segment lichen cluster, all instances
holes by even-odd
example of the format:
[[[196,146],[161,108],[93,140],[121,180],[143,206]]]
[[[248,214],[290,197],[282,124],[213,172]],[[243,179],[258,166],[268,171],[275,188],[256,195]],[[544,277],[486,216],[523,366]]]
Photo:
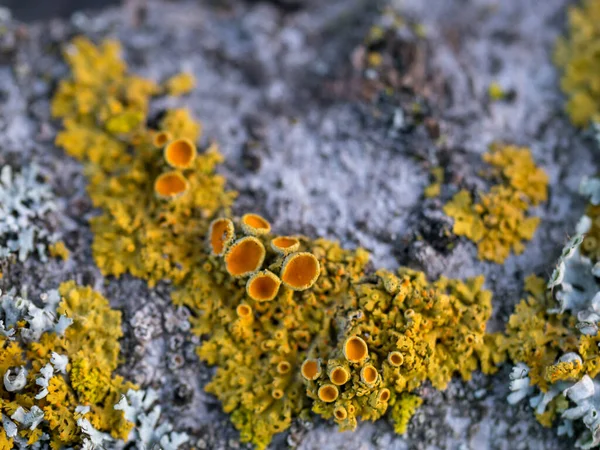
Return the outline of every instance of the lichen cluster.
[[[34,165],[25,167],[20,171],[15,172],[9,164],[0,168],[0,260],[3,260],[14,254],[20,261],[24,261],[29,255],[35,253],[43,260],[47,259],[48,247],[59,240],[59,235],[54,231],[57,206],[55,197],[49,186],[43,182],[42,176],[38,167]]]
[[[555,49],[554,59],[555,63],[562,71],[561,88],[568,98],[566,110],[573,124],[582,127],[588,126],[592,122],[598,122],[600,110],[600,87],[597,80],[597,74],[600,69],[600,56],[597,51],[600,33],[600,3],[596,0],[583,0],[580,5],[570,7],[568,13],[569,35],[559,39]]]
[[[222,400],[224,410],[232,414],[231,419],[241,433],[242,440],[253,442],[259,449],[267,446],[274,434],[288,429],[292,419],[308,412],[311,406],[299,373],[302,362],[314,351],[321,352],[329,346],[336,312],[347,296],[351,285],[362,275],[368,256],[363,250],[348,251],[329,241],[313,240],[300,236],[277,236],[267,232],[270,227],[264,219],[250,226],[245,225],[247,215],[239,220],[217,219],[212,225],[206,244],[207,252],[200,258],[188,280],[172,295],[175,304],[188,306],[194,313],[191,323],[193,333],[209,337],[198,349],[199,358],[218,367],[214,377],[205,389]],[[232,233],[223,232],[220,223],[226,220]],[[215,239],[223,235],[222,242]]]
[[[190,270],[194,243],[200,244],[213,213],[230,205],[235,195],[224,190],[225,179],[214,174],[215,166],[223,160],[214,143],[197,155],[195,143],[201,136],[201,127],[184,108],[166,111],[155,127],[149,127],[149,104],[152,96],[186,92],[193,84],[188,75],[172,78],[162,87],[152,81],[130,74],[120,56],[120,46],[115,41],[107,41],[97,47],[84,38],[77,38],[68,46],[65,56],[71,68],[71,78],[62,80],[52,103],[53,116],[63,119],[64,129],[57,135],[56,144],[64,148],[66,152],[84,163],[89,180],[88,191],[95,207],[101,208],[102,213],[90,221],[94,234],[93,251],[96,262],[103,274],[119,276],[127,272],[147,280],[151,285],[162,279],[181,281]]]
[[[590,448],[600,445],[600,422],[598,415],[600,404],[597,399],[599,392],[600,356],[598,326],[600,314],[600,264],[596,251],[585,253],[585,240],[594,235],[589,234],[593,219],[586,215],[579,222],[577,233],[565,246],[546,289],[544,280],[531,275],[526,281],[526,289],[529,295],[517,305],[514,314],[510,317],[502,346],[515,364],[511,377],[509,403],[516,403],[528,397],[539,421],[548,427],[559,421],[559,433],[574,436],[578,428],[572,422],[581,420],[586,429],[576,439],[576,448]],[[594,210],[596,195],[600,195],[600,185],[588,179],[582,186],[582,191],[592,199],[586,213]]]
[[[467,190],[462,190],[456,194],[450,202],[445,205],[444,212],[454,219],[453,233],[466,237],[477,244],[479,259],[503,263],[510,253],[521,254],[525,248],[523,242],[532,239],[540,220],[538,217],[529,215],[530,208],[546,201],[548,178],[544,171],[536,166],[529,149],[508,145],[494,144],[482,158],[491,166],[490,176],[498,182],[487,193],[477,193],[475,200]]]
[[[57,144],[84,163],[91,198],[102,214],[92,219],[94,258],[103,273],[118,276],[126,271],[153,284],[163,279],[173,282],[173,301],[190,309],[192,331],[203,338],[197,355],[217,370],[205,389],[219,398],[244,440],[264,449],[275,434],[288,428],[295,417],[307,417],[312,410],[326,417],[334,416],[343,428],[353,428],[358,420],[375,420],[389,409],[397,431],[402,433],[421,400],[413,391],[426,380],[443,389],[455,372],[466,378],[479,366],[492,372],[494,339],[485,337],[485,324],[490,314],[490,293],[482,289],[483,277],[463,282],[441,279],[429,284],[421,273],[402,270],[399,277],[382,271],[370,277],[366,272],[368,255],[363,249],[345,250],[329,240],[274,234],[268,221],[255,213],[232,218],[229,210],[236,193],[225,191],[225,180],[213,172],[222,158],[213,144],[204,152],[196,150],[201,127],[185,110],[159,111],[160,120],[152,120],[150,103],[153,96],[186,92],[192,85],[188,74],[174,77],[162,86],[129,74],[114,41],[97,47],[78,37],[65,53],[73,75],[61,83],[53,102],[53,114],[63,119],[65,129],[57,136]],[[361,359],[343,346],[352,339],[367,352]]]
[[[442,277],[430,284],[423,273],[401,268],[398,276],[386,271],[381,271],[356,283],[345,302],[343,309],[336,314],[335,326],[337,339],[324,354],[313,350],[304,364],[303,371],[309,397],[314,400],[313,411],[327,418],[333,418],[342,430],[354,430],[358,420],[376,420],[391,409],[391,417],[396,429],[401,430],[405,427],[407,408],[396,404],[405,405],[411,397],[407,396],[427,380],[437,389],[445,389],[453,374],[460,374],[464,380],[470,379],[472,372],[480,368],[487,373],[495,372],[496,355],[493,338],[485,333],[486,323],[491,314],[491,293],[483,289],[483,275],[463,282]]]
[[[120,312],[111,309],[106,299],[91,289],[76,286],[74,282],[66,282],[55,290],[42,295],[38,304],[9,292],[0,297],[0,341],[2,348],[0,355],[0,372],[4,378],[0,391],[0,409],[3,427],[0,431],[0,449],[39,447],[43,443],[54,449],[77,445],[100,444],[118,439],[126,441],[132,426],[114,406],[132,385],[112,373],[117,368],[120,349],[118,339],[122,336]]]

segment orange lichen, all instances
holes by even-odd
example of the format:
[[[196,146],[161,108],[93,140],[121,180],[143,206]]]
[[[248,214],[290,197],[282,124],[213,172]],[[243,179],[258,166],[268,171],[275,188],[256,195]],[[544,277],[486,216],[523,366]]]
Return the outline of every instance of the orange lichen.
[[[306,252],[298,252],[288,256],[284,262],[281,272],[281,279],[286,286],[294,290],[305,290],[311,287],[316,281],[320,272],[319,262],[313,254]]]
[[[172,135],[168,132],[163,131],[159,132],[156,132],[153,137],[153,144],[155,147],[162,148],[168,143],[172,140]]]
[[[378,400],[381,402],[386,402],[390,399],[391,393],[389,389],[385,388],[381,390],[378,395]]]
[[[329,377],[332,383],[336,385],[342,385],[346,383],[350,377],[350,372],[344,367],[339,366],[333,368],[329,373]]]
[[[264,270],[253,275],[248,281],[246,287],[247,294],[254,300],[259,301],[269,301],[274,299],[278,293],[281,281],[276,275],[268,270]]]
[[[339,392],[338,388],[334,385],[330,384],[325,384],[319,388],[318,393],[318,398],[324,402],[329,403],[334,402],[338,398]]]
[[[230,219],[224,218],[219,218],[211,222],[209,230],[209,238],[212,254],[219,256],[223,254],[229,244],[233,241],[235,234],[234,224]]]
[[[251,316],[252,314],[252,309],[249,305],[245,304],[240,304],[236,309],[236,314],[241,318],[246,318]]]
[[[307,380],[314,380],[320,377],[321,373],[321,369],[319,361],[314,359],[308,359],[303,362],[301,369],[301,375]]]
[[[297,238],[284,236],[280,236],[271,240],[271,248],[276,252],[286,255],[294,252],[298,250],[300,243]]]
[[[368,356],[368,348],[366,342],[361,338],[357,336],[350,336],[346,341],[344,345],[344,355],[347,360],[352,363],[362,363]]]
[[[337,406],[334,410],[334,415],[336,419],[341,421],[346,419],[348,415],[348,413],[345,407],[341,406]]]
[[[390,364],[395,367],[399,367],[403,363],[404,359],[403,354],[398,351],[394,351],[390,352],[387,359]]]
[[[261,241],[251,236],[247,236],[234,242],[225,255],[225,260],[227,272],[234,277],[241,277],[249,275],[257,271],[261,266],[265,256],[265,249]]]
[[[162,174],[155,180],[154,191],[160,198],[171,199],[179,196],[185,193],[188,189],[189,185],[186,179],[178,172],[169,172]]]
[[[271,226],[269,222],[258,214],[249,213],[242,216],[241,221],[242,228],[245,233],[251,235],[261,235],[266,234],[270,232]]]
[[[178,169],[187,169],[191,166],[196,156],[197,152],[195,144],[191,140],[184,138],[171,141],[165,148],[164,153],[165,161],[172,167]]]
[[[289,362],[285,361],[281,361],[277,366],[277,372],[280,374],[287,374],[291,370],[291,366]]]
[[[378,373],[375,367],[369,364],[363,367],[360,372],[361,381],[370,386],[375,384],[378,379]]]
[[[280,399],[282,398],[284,394],[283,390],[279,389],[275,389],[273,390],[272,390],[271,394],[274,399]]]

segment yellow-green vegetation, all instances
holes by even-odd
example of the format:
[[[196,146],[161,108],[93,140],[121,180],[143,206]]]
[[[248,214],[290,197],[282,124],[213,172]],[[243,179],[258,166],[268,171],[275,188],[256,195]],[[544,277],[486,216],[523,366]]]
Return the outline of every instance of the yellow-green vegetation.
[[[354,427],[358,419],[373,420],[384,414],[389,406],[396,430],[402,433],[422,399],[410,393],[427,380],[443,389],[455,372],[467,379],[477,367],[492,372],[495,353],[495,338],[485,336],[485,323],[490,314],[490,293],[482,289],[483,277],[463,282],[443,278],[430,284],[423,274],[403,269],[398,277],[390,273],[364,274],[369,255],[363,249],[345,250],[330,240],[274,234],[268,221],[256,213],[233,218],[228,212],[236,194],[225,190],[225,180],[213,171],[222,158],[213,143],[208,149],[197,149],[201,126],[184,110],[168,110],[156,129],[148,128],[148,107],[152,96],[188,92],[188,76],[169,80],[164,87],[129,74],[114,41],[97,47],[78,37],[65,53],[72,70],[71,78],[62,82],[53,103],[53,114],[63,119],[65,129],[57,136],[57,143],[84,164],[93,203],[103,211],[92,220],[94,258],[103,273],[118,276],[126,271],[153,284],[163,279],[173,282],[172,300],[190,309],[192,331],[204,339],[197,351],[200,358],[217,369],[206,390],[219,398],[244,440],[263,450],[275,434],[289,427],[294,417],[308,417],[311,410],[334,419],[345,429]]]
[[[568,98],[566,110],[573,124],[577,126],[585,127],[592,121],[597,121],[600,110],[600,87],[597,76],[600,69],[600,55],[597,50],[600,40],[600,0],[583,0],[580,5],[570,7],[568,13],[568,36],[559,38],[556,47],[554,57],[555,64],[562,70],[561,87]]]
[[[408,419],[421,402],[408,394],[418,388],[424,381],[428,381],[437,389],[444,389],[455,372],[468,381],[472,372],[480,367],[486,373],[493,373],[502,356],[495,349],[495,337],[485,334],[486,323],[491,313],[491,293],[483,289],[484,278],[480,276],[463,282],[442,277],[430,284],[423,273],[403,268],[398,276],[386,271],[381,271],[354,284],[340,311],[336,315],[336,341],[323,353],[321,348],[312,348],[308,355],[309,360],[317,362],[320,376],[312,376],[314,369],[304,374],[308,395],[313,401],[313,411],[327,418],[333,418],[342,430],[354,430],[358,420],[376,420],[389,410],[396,429],[404,430]]]
[[[594,262],[600,261],[600,205],[596,205],[589,203],[586,209],[585,214],[589,219],[590,224],[589,229],[584,236],[581,248],[581,254],[589,258]]]
[[[510,359],[514,362],[523,362],[530,368],[529,375],[532,385],[540,387],[542,391],[547,391],[549,385],[556,381],[557,372],[554,365],[560,355],[567,352],[577,351],[581,344],[578,332],[573,333],[575,329],[576,318],[570,315],[560,315],[548,313],[555,305],[552,293],[546,290],[546,283],[544,279],[532,275],[526,279],[525,288],[527,295],[515,308],[514,313],[510,316],[506,329],[506,337],[502,342],[502,348],[507,351]],[[592,348],[588,348],[591,352],[589,361],[597,366],[598,346],[593,344]],[[586,347],[590,345],[588,341]]]
[[[528,209],[546,201],[548,178],[544,170],[536,166],[529,149],[508,145],[494,144],[482,158],[492,167],[490,176],[499,183],[491,187],[490,192],[478,194],[475,200],[467,190],[459,191],[444,208],[444,212],[454,219],[453,233],[464,236],[477,243],[479,259],[502,263],[508,257],[511,251],[517,254],[522,253],[525,247],[522,241],[531,240],[541,219],[528,214]]]
[[[57,135],[56,141],[67,153],[83,162],[89,181],[88,191],[95,206],[101,208],[102,214],[90,220],[94,236],[93,249],[95,260],[103,274],[118,276],[127,272],[147,280],[151,285],[162,279],[182,280],[191,268],[194,248],[200,246],[211,218],[215,212],[229,207],[236,195],[224,189],[225,179],[213,172],[223,158],[214,144],[196,155],[195,143],[201,135],[201,127],[185,109],[168,110],[157,129],[147,128],[148,108],[151,97],[166,92],[181,92],[181,79],[188,80],[190,75],[170,80],[164,88],[151,81],[129,74],[125,63],[120,59],[118,42],[108,41],[97,47],[84,38],[76,38],[64,53],[73,73],[70,78],[62,81],[52,103],[52,115],[62,119],[65,129]]]
[[[42,295],[43,307],[38,307],[31,301],[8,294],[0,296],[0,342],[2,349],[0,353],[0,372],[4,377],[0,390],[0,410],[4,419],[3,429],[0,429],[0,449],[10,449],[18,443],[20,448],[44,440],[53,450],[84,444],[88,423],[98,432],[104,432],[117,439],[126,440],[133,425],[125,419],[122,412],[113,408],[132,385],[113,373],[117,367],[120,350],[118,340],[121,336],[121,313],[111,309],[107,300],[89,287],[79,287],[72,281],[61,284],[58,290]]]
[[[51,256],[57,258],[61,258],[64,262],[69,258],[70,252],[63,241],[59,241],[49,246],[49,252]]]
[[[489,98],[493,101],[497,101],[501,100],[505,98],[506,94],[501,84],[495,81],[488,86],[488,94]]]
[[[441,186],[444,180],[444,169],[441,167],[435,167],[431,169],[430,174],[433,180],[431,184],[425,188],[424,192],[425,198],[430,198],[439,197],[441,190]]]
[[[191,323],[193,332],[209,338],[198,348],[199,357],[218,369],[206,389],[222,401],[224,410],[229,413],[243,440],[252,442],[259,448],[266,447],[274,434],[288,429],[292,419],[311,409],[299,371],[302,363],[312,352],[324,352],[329,346],[337,310],[349,294],[350,288],[362,274],[369,257],[363,250],[349,251],[341,249],[337,244],[320,239],[311,240],[301,236],[283,237],[267,233],[248,235],[252,230],[244,226],[244,218],[235,221],[235,240],[229,239],[223,252],[218,237],[223,236],[222,219],[215,221],[207,238],[207,252],[197,252],[198,260],[189,278],[172,296],[175,304],[188,306],[194,313]],[[272,244],[274,240],[283,246],[284,241],[295,244],[295,251],[287,254]],[[262,219],[253,223],[269,229],[268,222]]]

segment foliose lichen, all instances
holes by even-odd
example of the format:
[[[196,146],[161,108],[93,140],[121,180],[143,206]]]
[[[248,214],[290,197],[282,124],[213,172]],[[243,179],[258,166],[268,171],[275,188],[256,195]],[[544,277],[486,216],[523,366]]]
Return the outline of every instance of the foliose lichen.
[[[57,205],[56,198],[49,186],[44,181],[39,169],[36,165],[27,166],[19,171],[14,171],[11,166],[7,165],[0,168],[0,261],[14,254],[20,261],[24,261],[30,254],[37,254],[42,261],[46,261],[48,248],[60,238],[59,234],[53,230],[56,217]]]
[[[580,4],[571,6],[568,11],[568,36],[559,38],[557,42],[554,55],[554,62],[562,70],[561,87],[568,98],[566,110],[573,124],[581,127],[585,127],[598,120],[600,111],[600,90],[597,85],[597,74],[600,67],[600,57],[596,49],[598,45],[598,35],[600,28],[600,3],[596,0],[583,0]]]
[[[133,426],[114,407],[121,395],[134,386],[113,373],[117,367],[120,349],[118,339],[122,336],[120,312],[111,309],[106,299],[88,287],[80,287],[69,281],[58,288],[40,296],[39,303],[16,295],[11,291],[0,296],[0,371],[3,381],[0,391],[0,409],[3,425],[0,431],[0,449],[25,448],[38,443],[56,449],[77,445],[88,445],[125,439]]]
[[[573,423],[578,420],[585,428],[584,432],[579,434],[575,443],[576,447],[587,449],[600,445],[599,392],[600,356],[598,326],[600,319],[600,266],[595,250],[585,256],[583,245],[589,235],[593,221],[587,214],[595,205],[591,203],[577,227],[577,232],[565,246],[547,286],[543,279],[532,276],[525,281],[529,296],[519,304],[510,318],[502,345],[515,365],[511,377],[509,403],[517,403],[528,397],[540,423],[548,427],[559,421],[558,433],[574,436],[580,428]],[[594,201],[594,189],[589,190],[590,180],[584,180],[581,191]]]
[[[233,218],[229,211],[236,193],[225,190],[225,179],[214,172],[222,159],[214,144],[198,152],[201,127],[186,110],[166,110],[154,129],[149,127],[148,107],[153,96],[186,92],[191,85],[185,77],[173,79],[164,87],[129,74],[115,42],[107,42],[98,47],[79,37],[65,52],[73,76],[61,83],[53,102],[53,114],[63,119],[64,128],[55,141],[83,163],[89,179],[88,192],[102,214],[92,219],[94,258],[104,274],[119,276],[126,271],[152,284],[165,278],[173,283],[173,303],[189,308],[192,332],[203,338],[197,355],[217,370],[205,389],[219,398],[244,440],[263,450],[275,434],[287,429],[295,417],[308,418],[311,410],[326,417],[333,416],[343,428],[354,428],[358,418],[375,420],[389,408],[396,430],[402,433],[421,400],[411,392],[426,380],[443,389],[455,371],[466,378],[480,365],[485,371],[494,371],[496,338],[485,334],[485,323],[490,313],[490,293],[482,289],[483,277],[464,282],[442,279],[429,284],[422,274],[403,269],[399,278],[389,273],[365,274],[369,255],[363,249],[345,250],[330,240],[274,234],[268,221],[256,213]],[[118,408],[129,411],[124,402]],[[163,442],[156,435],[151,442]]]
[[[224,190],[225,179],[213,173],[215,168],[223,159],[214,143],[197,155],[195,143],[201,136],[201,127],[184,108],[167,111],[156,129],[147,127],[149,101],[158,94],[186,91],[179,85],[182,80],[172,78],[164,88],[151,81],[129,74],[120,56],[120,45],[110,40],[97,47],[84,38],[76,38],[64,53],[71,68],[71,78],[61,81],[52,103],[52,115],[62,119],[65,129],[57,135],[56,141],[67,153],[83,162],[89,179],[88,191],[94,205],[102,210],[102,214],[90,220],[94,236],[93,249],[95,260],[103,274],[118,276],[126,272],[145,279],[152,285],[162,279],[181,280],[191,268],[190,250],[207,229],[211,217],[219,210],[228,208],[236,194]]]
[[[472,372],[480,368],[486,373],[495,372],[499,353],[495,351],[495,336],[485,334],[486,323],[491,313],[491,293],[483,289],[483,276],[463,282],[442,277],[430,284],[423,273],[403,268],[397,276],[387,271],[380,271],[355,283],[342,309],[337,312],[335,320],[336,340],[323,352],[316,348],[309,353],[307,361],[315,361],[319,375],[304,372],[308,395],[313,401],[313,411],[327,418],[333,418],[342,430],[355,430],[358,420],[375,420],[391,409],[392,419],[399,431],[405,428],[408,411],[414,411],[419,402],[409,395],[427,380],[437,389],[445,389],[452,376],[456,373],[469,380]]]
[[[525,248],[523,241],[531,240],[541,219],[528,214],[530,208],[546,201],[548,178],[544,171],[536,166],[529,149],[508,145],[493,144],[483,158],[491,167],[490,177],[498,182],[487,193],[477,193],[476,199],[466,190],[462,190],[456,194],[450,202],[445,205],[444,212],[454,219],[453,233],[464,236],[477,244],[479,259],[503,263],[510,253],[521,254]]]

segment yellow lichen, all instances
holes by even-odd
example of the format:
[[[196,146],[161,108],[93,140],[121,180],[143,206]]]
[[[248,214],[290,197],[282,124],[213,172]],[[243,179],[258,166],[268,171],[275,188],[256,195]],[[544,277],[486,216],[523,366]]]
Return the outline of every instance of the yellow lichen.
[[[500,180],[501,184],[494,185],[489,192],[480,194],[478,202],[474,202],[468,191],[462,189],[444,208],[444,212],[454,219],[453,233],[462,235],[477,243],[479,258],[502,264],[512,251],[516,254],[522,253],[525,247],[522,241],[531,240],[539,223],[539,218],[528,216],[529,208],[547,200],[548,178],[544,171],[536,166],[527,148],[494,145],[483,158],[492,166],[492,176]]]
[[[597,121],[600,110],[600,89],[598,89],[597,74],[600,69],[600,57],[597,51],[600,26],[600,3],[596,0],[583,0],[580,5],[570,7],[568,12],[569,24],[569,35],[565,38],[560,38],[557,43],[554,56],[555,64],[562,70],[561,87],[568,98],[566,110],[573,124],[581,127],[586,126],[592,121]]]
[[[168,110],[156,131],[147,127],[149,102],[162,91],[157,84],[128,73],[126,65],[119,57],[120,50],[117,43],[109,41],[97,47],[84,38],[76,38],[65,52],[72,76],[61,82],[52,103],[52,115],[63,119],[64,130],[57,134],[56,143],[85,164],[89,180],[88,192],[95,206],[102,210],[102,214],[90,220],[94,234],[93,251],[96,262],[103,274],[118,276],[126,272],[148,280],[152,285],[165,277],[178,282],[189,272],[193,259],[187,249],[194,242],[201,246],[199,239],[206,231],[214,215],[228,209],[236,193],[224,191],[225,179],[213,172],[223,158],[214,144],[198,154],[182,172],[164,174],[164,158],[155,149],[171,140],[187,140],[193,144],[200,138],[201,126],[185,109]],[[122,115],[125,110],[141,116],[143,120],[127,133],[107,127],[109,120]],[[171,200],[165,203],[164,196]]]
[[[63,241],[58,241],[49,246],[49,252],[51,256],[56,258],[59,257],[65,262],[70,256],[70,252]]]
[[[594,205],[589,203],[584,214],[590,219],[590,227],[584,237],[581,247],[581,253],[590,259],[594,263],[600,261],[600,205]]]
[[[229,210],[236,193],[225,191],[225,179],[215,174],[216,165],[223,161],[214,143],[191,158],[189,152],[169,151],[169,142],[187,142],[192,149],[200,138],[201,126],[186,109],[168,110],[156,130],[147,128],[150,99],[165,92],[183,93],[179,79],[169,81],[163,89],[154,83],[129,74],[116,44],[94,45],[82,38],[76,39],[66,53],[73,75],[60,85],[53,103],[53,115],[63,119],[64,130],[57,136],[57,144],[84,163],[89,179],[88,193],[101,214],[91,220],[94,257],[103,274],[117,276],[128,272],[153,284],[165,278],[173,283],[173,303],[190,308],[192,331],[203,338],[197,351],[200,358],[217,369],[205,390],[218,398],[244,440],[263,450],[275,435],[289,427],[293,419],[312,411],[335,420],[342,429],[354,429],[358,418],[375,421],[393,405],[393,419],[403,427],[419,402],[406,395],[428,380],[437,388],[444,388],[455,371],[467,379],[476,367],[490,373],[501,358],[493,339],[485,336],[485,323],[490,313],[490,294],[482,289],[483,277],[465,282],[443,279],[428,284],[423,274],[402,269],[399,277],[385,271],[365,278],[368,255],[362,248],[351,252],[328,240],[272,235],[270,222],[255,213],[233,219]],[[73,359],[77,390],[90,401],[103,396],[105,373],[98,373],[84,360]],[[164,172],[170,163],[178,172]],[[94,349],[94,354],[103,355],[103,349]]]
[[[433,198],[439,196],[441,191],[441,185],[444,179],[444,169],[441,167],[436,167],[431,170],[431,175],[434,181],[430,185],[426,187],[424,193],[425,197],[429,198]]]
[[[502,100],[506,95],[506,94],[500,83],[496,82],[492,82],[488,87],[488,95],[491,100],[496,101]]]
[[[384,415],[389,407],[414,390],[427,380],[436,388],[444,389],[454,373],[458,373],[465,379],[469,379],[473,370],[479,367],[486,373],[494,372],[503,358],[503,352],[497,346],[497,336],[485,335],[485,325],[491,313],[491,293],[482,289],[483,276],[464,282],[442,278],[432,283],[427,282],[423,273],[402,269],[399,277],[385,271],[378,271],[375,277],[365,279],[353,285],[342,311],[337,314],[337,333],[342,335],[335,347],[315,355],[325,361],[328,367],[347,367],[349,374],[346,383],[337,383],[331,373],[304,377],[309,397],[313,400],[313,411],[327,418],[333,417],[343,431],[356,428],[358,419],[374,420]],[[392,408],[393,421],[400,423],[397,428],[404,429],[408,418],[419,403],[410,401],[414,406],[402,421],[402,406]],[[334,383],[339,389],[339,401],[325,401],[319,390]],[[335,414],[336,408],[344,407],[348,414],[342,419]]]
[[[194,89],[196,85],[196,81],[194,75],[190,73],[183,72],[174,76],[167,80],[165,84],[165,88],[168,94],[174,96],[180,96],[186,94],[190,92]]]
[[[8,326],[15,334],[10,338],[0,335],[0,372],[4,373],[11,368],[27,366],[28,373],[25,385],[13,393],[0,386],[0,412],[7,418],[11,417],[19,407],[29,411],[37,407],[44,413],[43,420],[38,426],[19,430],[19,436],[28,440],[30,445],[36,443],[44,433],[48,435],[51,448],[73,447],[80,444],[84,436],[77,424],[77,419],[86,418],[99,430],[110,434],[115,438],[126,440],[133,425],[125,419],[122,412],[114,409],[123,394],[134,386],[113,374],[118,365],[120,349],[118,339],[122,336],[121,325],[121,313],[111,309],[107,300],[89,287],[79,287],[72,281],[61,284],[56,295],[59,300],[54,314],[72,319],[72,324],[63,331],[46,331],[36,340],[30,340],[33,322],[20,321]],[[45,392],[38,381],[42,368],[48,370],[53,367]],[[90,406],[90,412],[76,412],[76,406]],[[56,358],[68,357],[62,369]],[[11,448],[4,434],[4,444]]]

